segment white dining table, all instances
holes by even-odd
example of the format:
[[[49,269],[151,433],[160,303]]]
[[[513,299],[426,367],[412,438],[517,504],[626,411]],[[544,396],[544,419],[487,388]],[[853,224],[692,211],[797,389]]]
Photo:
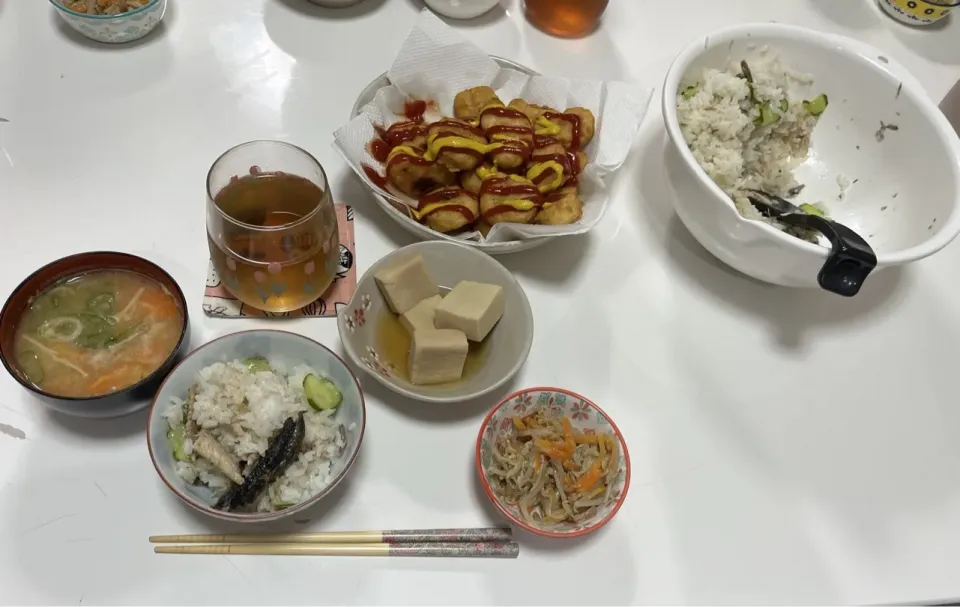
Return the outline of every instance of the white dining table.
[[[856,299],[760,284],[727,268],[702,249],[674,215],[663,160],[665,138],[659,104],[660,84],[673,58],[688,42],[716,28],[751,21],[777,21],[847,35],[877,46],[912,72],[936,102],[960,79],[960,23],[915,30],[892,21],[870,0],[612,0],[598,31],[581,41],[552,38],[527,24],[518,0],[505,0],[503,7],[472,21],[448,22],[482,48],[550,75],[642,81],[657,89],[631,154],[611,183],[611,207],[595,231],[497,259],[518,277],[533,306],[536,331],[528,362],[508,387],[480,401],[441,406],[400,398],[359,369],[369,421],[358,461],[342,485],[287,529],[346,530],[482,526],[500,522],[477,480],[474,465],[474,441],[484,413],[509,389],[553,385],[583,394],[607,410],[623,432],[632,458],[632,484],[624,506],[608,525],[586,538],[559,541],[521,533],[518,560],[207,556],[155,555],[147,536],[228,529],[182,504],[153,471],[145,440],[146,411],[113,420],[88,420],[51,413],[7,374],[0,374],[0,600],[5,604],[448,604],[898,603],[960,599],[960,399],[957,392],[960,328],[960,245],[954,244],[928,260],[874,274]],[[0,186],[0,297],[41,265],[71,253],[108,249],[138,254],[163,266],[178,282],[188,299],[193,347],[234,330],[278,327],[272,320],[209,318],[200,309],[208,259],[204,234],[205,174],[220,153],[243,140],[281,139],[309,149],[326,168],[336,200],[354,205],[358,271],[415,239],[386,215],[331,145],[333,131],[345,122],[361,88],[387,69],[422,7],[418,0],[368,0],[348,10],[321,9],[301,0],[171,0],[161,27],[141,42],[116,47],[92,43],[71,32],[44,0],[0,0]],[[281,326],[339,348],[335,318],[287,320]]]

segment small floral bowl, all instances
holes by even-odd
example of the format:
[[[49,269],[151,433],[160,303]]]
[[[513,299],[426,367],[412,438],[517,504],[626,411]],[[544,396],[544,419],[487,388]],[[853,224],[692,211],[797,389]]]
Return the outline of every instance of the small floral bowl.
[[[569,538],[583,536],[599,529],[612,519],[621,507],[626,497],[630,483],[630,459],[626,443],[619,429],[605,412],[592,402],[580,395],[560,388],[537,387],[522,390],[508,396],[489,412],[481,425],[476,442],[476,466],[483,488],[496,508],[514,524],[537,535],[555,538]],[[599,508],[590,519],[578,524],[568,523],[547,527],[539,527],[530,524],[522,517],[517,506],[507,504],[496,495],[489,483],[486,470],[492,463],[494,438],[510,429],[513,416],[528,414],[544,406],[550,416],[567,417],[575,429],[585,434],[612,433],[619,443],[620,458],[617,478],[614,482],[613,497],[609,504]]]
[[[380,259],[362,276],[352,299],[338,314],[339,335],[349,358],[383,385],[400,394],[418,400],[437,403],[456,403],[479,397],[492,391],[504,384],[518,372],[526,360],[532,344],[534,327],[532,310],[525,293],[513,275],[492,257],[474,248],[447,241],[424,241],[397,250]],[[484,341],[481,367],[458,382],[435,385],[413,385],[383,355],[382,344],[378,343],[378,326],[391,312],[374,278],[378,272],[404,259],[420,254],[430,276],[442,288],[454,288],[460,281],[467,280],[498,285],[503,288],[505,313]]]
[[[142,38],[156,28],[164,16],[168,0],[152,0],[140,8],[114,15],[93,15],[74,11],[66,7],[61,0],[50,0],[60,15],[69,26],[84,36],[94,41],[106,43],[126,43]]]

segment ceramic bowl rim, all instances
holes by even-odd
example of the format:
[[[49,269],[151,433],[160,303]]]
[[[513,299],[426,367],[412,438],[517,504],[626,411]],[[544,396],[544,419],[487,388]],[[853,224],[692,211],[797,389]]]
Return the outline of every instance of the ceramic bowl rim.
[[[919,115],[934,127],[938,142],[949,157],[953,169],[952,178],[955,195],[949,219],[937,233],[916,245],[893,252],[877,254],[878,266],[898,265],[926,257],[942,249],[954,239],[960,230],[960,143],[953,128],[919,83],[902,66],[892,63],[882,64],[875,58],[886,54],[875,47],[848,37],[822,32],[799,26],[777,23],[748,23],[721,28],[700,36],[681,50],[673,61],[665,77],[662,92],[662,116],[668,136],[687,167],[707,190],[714,201],[724,206],[746,230],[759,231],[785,248],[826,258],[829,249],[791,236],[766,223],[744,218],[737,210],[733,202],[699,165],[685,142],[679,126],[676,108],[675,93],[689,65],[707,50],[715,47],[717,43],[745,39],[751,36],[797,40],[820,46],[827,50],[850,57],[861,63],[891,74],[902,82],[904,93],[912,97],[919,110]]]
[[[561,388],[545,386],[538,386],[521,389],[507,396],[488,412],[480,426],[476,439],[475,452],[475,467],[481,483],[487,496],[500,513],[507,517],[514,524],[536,535],[553,538],[574,538],[589,534],[603,527],[613,519],[624,503],[631,484],[631,461],[626,441],[618,426],[604,410],[591,400],[575,392]],[[535,527],[508,511],[496,497],[488,481],[482,465],[482,446],[483,436],[493,417],[502,407],[521,395],[534,392],[555,392],[580,400],[601,414],[609,424],[621,447],[625,464],[625,476],[623,488],[619,497],[611,510],[606,516],[590,525],[579,530],[567,533],[552,531]]]
[[[357,376],[340,356],[323,344],[313,339],[297,333],[273,329],[251,329],[226,334],[204,343],[185,356],[170,372],[164,379],[151,400],[147,415],[146,432],[148,454],[157,474],[167,487],[185,503],[197,510],[218,519],[244,523],[271,522],[308,509],[332,491],[348,474],[358,457],[365,432],[367,416],[364,394]],[[162,417],[157,410],[158,399],[166,384],[182,365],[200,351],[217,342],[252,333],[277,333],[303,340],[326,351],[336,359],[350,375],[356,386],[360,399],[361,423],[355,447],[342,471],[323,488],[314,495],[294,506],[280,511],[260,513],[235,513],[217,510],[192,498],[178,489],[161,470],[154,454],[155,450],[151,437],[151,429],[155,415]]]
[[[338,331],[341,343],[350,360],[384,386],[397,393],[415,400],[439,404],[451,404],[475,399],[490,393],[503,385],[516,375],[527,361],[532,346],[535,329],[535,321],[530,303],[525,291],[515,276],[493,257],[477,248],[458,243],[438,240],[423,240],[394,250],[379,259],[358,279],[357,288],[350,300],[337,316]],[[368,368],[361,360],[346,332],[344,317],[347,310],[353,307],[361,295],[361,287],[367,280],[375,282],[374,275],[376,271],[398,256],[423,247],[458,247],[488,264],[494,266],[503,273],[507,280],[517,287],[524,304],[522,312],[529,322],[529,330],[519,358],[507,373],[495,382],[469,394],[438,396],[414,392],[384,377]]]
[[[62,396],[49,392],[25,382],[15,370],[14,365],[0,353],[0,362],[10,375],[22,386],[36,395],[55,400],[76,403],[97,401],[132,392],[155,380],[160,372],[169,366],[177,356],[188,334],[189,322],[189,315],[187,302],[181,288],[171,275],[156,263],[134,254],[112,251],[102,250],[77,253],[59,258],[38,268],[21,281],[11,292],[0,311],[0,320],[5,316],[14,297],[37,275],[45,270],[66,262],[93,255],[110,255],[135,259],[152,267],[168,279],[175,289],[173,295],[181,309],[183,319],[178,339],[169,356],[149,374],[137,382],[124,388],[100,395],[83,397]],[[101,268],[93,271],[103,271],[115,269],[131,272],[152,280],[151,276],[126,268]],[[22,313],[20,318],[16,318],[17,322],[22,321]]]
[[[84,19],[88,19],[98,21],[107,21],[116,20],[132,16],[146,11],[152,7],[164,1],[165,0],[149,0],[147,4],[133,10],[113,15],[93,15],[77,12],[61,4],[61,0],[49,0],[57,9],[69,15]]]

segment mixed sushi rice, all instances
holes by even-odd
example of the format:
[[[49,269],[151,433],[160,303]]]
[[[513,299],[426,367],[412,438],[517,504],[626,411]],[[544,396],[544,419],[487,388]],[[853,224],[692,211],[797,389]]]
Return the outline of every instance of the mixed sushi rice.
[[[681,131],[695,159],[712,180],[731,197],[740,213],[747,218],[770,223],[784,230],[783,225],[762,215],[748,200],[746,190],[756,189],[788,199],[796,197],[804,187],[795,178],[794,169],[806,160],[813,132],[828,103],[826,95],[810,95],[813,79],[812,75],[796,72],[783,64],[775,52],[765,48],[748,60],[733,61],[723,70],[707,68],[695,79],[684,83],[677,95],[677,115]],[[803,210],[823,215],[825,210],[818,205],[802,205]],[[805,238],[806,234],[793,234]]]
[[[219,509],[252,512],[271,512],[290,507],[312,497],[332,481],[331,467],[343,454],[347,443],[346,428],[336,420],[341,396],[333,383],[319,377],[316,371],[305,365],[296,366],[288,372],[280,364],[258,357],[244,361],[218,362],[201,369],[186,399],[173,398],[165,415],[169,428],[167,436],[176,461],[176,472],[187,483],[209,487]],[[324,389],[319,403],[307,396],[312,382]]]

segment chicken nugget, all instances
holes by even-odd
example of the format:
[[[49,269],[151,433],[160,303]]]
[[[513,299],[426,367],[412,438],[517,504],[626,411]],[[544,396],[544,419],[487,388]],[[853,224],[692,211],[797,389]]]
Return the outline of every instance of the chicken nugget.
[[[553,112],[546,112],[537,119],[535,127],[535,134],[539,136],[550,136],[559,141],[566,149],[575,151],[581,149],[592,139],[594,132],[593,114],[582,108],[572,108],[572,111],[563,113]]]
[[[576,174],[581,174],[589,163],[589,158],[585,152],[580,151],[576,153],[577,161],[577,167]]]
[[[545,106],[531,104],[522,99],[518,98],[510,102],[508,107],[518,110],[525,114],[532,123],[545,112],[554,110]]]
[[[399,146],[390,152],[386,164],[386,173],[388,181],[401,192],[411,197],[418,198],[427,192],[441,186],[449,185],[455,182],[456,176],[444,167],[428,160],[421,156],[413,149],[406,146]]]
[[[565,113],[576,115],[580,120],[580,143],[579,148],[585,148],[593,139],[595,132],[595,116],[590,110],[582,107],[575,107],[566,109]]]
[[[577,187],[565,187],[548,195],[534,220],[535,223],[543,225],[567,225],[577,222],[582,216],[583,204],[579,197]]]
[[[520,168],[528,159],[533,150],[534,133],[532,124],[527,116],[519,110],[500,106],[489,106],[482,111],[479,118],[480,126],[493,145],[489,155],[493,163],[498,167],[509,171]]]
[[[554,137],[545,135],[535,135],[534,142],[534,149],[531,160],[536,161],[537,158],[546,157],[550,157],[556,155],[561,155],[566,153],[566,149],[560,141]]]
[[[499,223],[530,223],[537,214],[542,203],[542,197],[537,187],[525,179],[514,176],[504,178],[495,178],[484,181],[479,198],[481,219],[492,225]]]
[[[479,213],[479,204],[476,197],[462,188],[453,186],[441,188],[433,191],[421,198],[414,214],[419,221],[436,231],[446,233],[456,231],[471,225],[476,221]]]
[[[508,175],[500,171],[492,165],[485,164],[478,167],[473,171],[465,171],[460,174],[460,182],[463,188],[472,193],[478,196],[482,187],[483,181],[494,178],[506,178]]]
[[[426,158],[434,160],[455,172],[475,169],[484,161],[485,155],[490,149],[484,131],[464,121],[455,119],[444,119],[429,125],[427,129],[427,149]]]
[[[488,105],[495,104],[503,105],[502,101],[498,98],[494,90],[488,86],[479,86],[462,91],[455,96],[454,103],[454,116],[463,120],[477,120],[482,109]]]
[[[380,137],[392,148],[402,145],[406,145],[422,152],[426,148],[427,138],[427,129],[422,123],[410,121],[402,121],[393,124],[386,129],[380,132]]]

